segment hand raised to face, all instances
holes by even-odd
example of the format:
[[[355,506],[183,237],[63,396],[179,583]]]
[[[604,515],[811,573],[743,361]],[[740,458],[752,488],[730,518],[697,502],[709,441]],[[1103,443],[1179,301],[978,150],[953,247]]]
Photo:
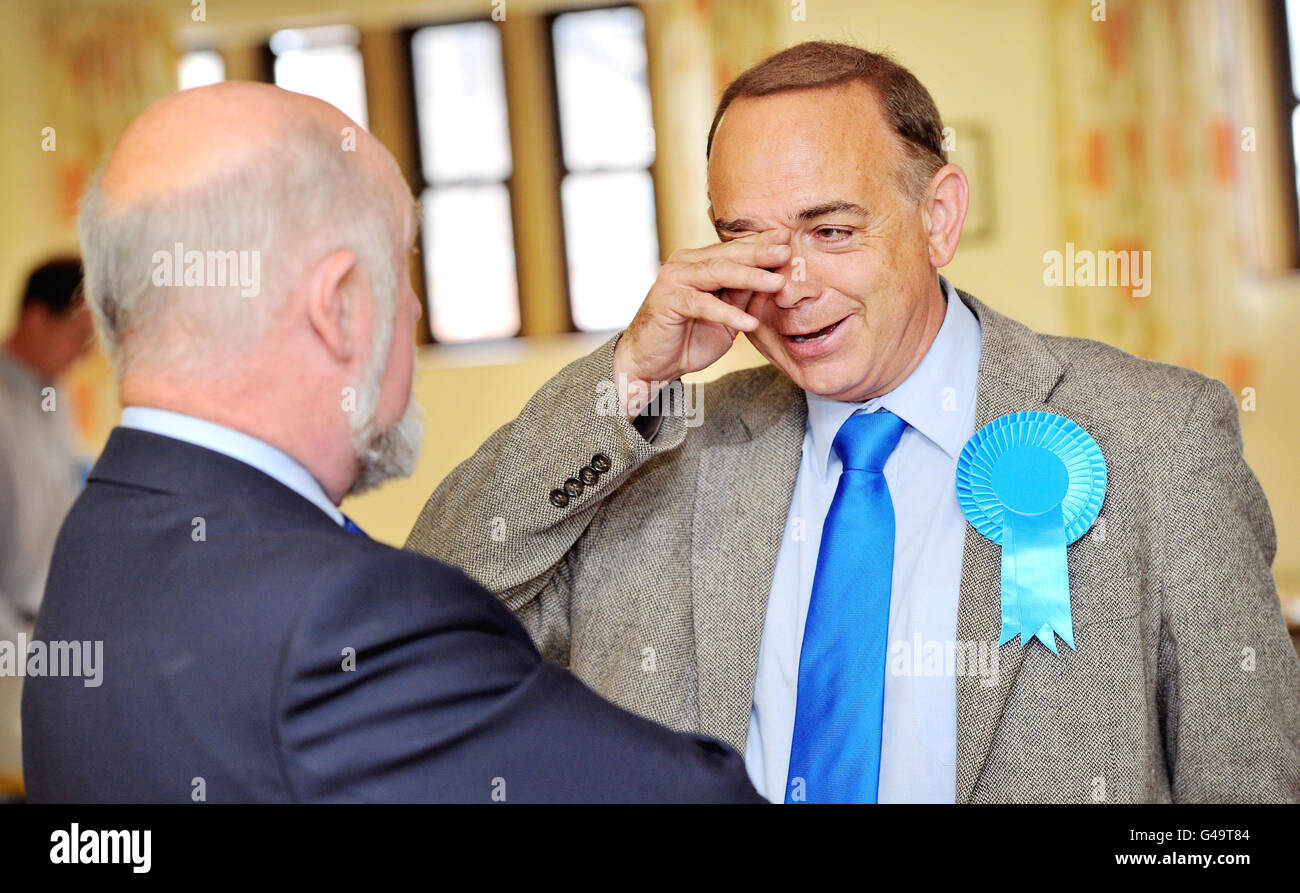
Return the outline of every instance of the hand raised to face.
[[[661,268],[654,284],[614,351],[614,375],[624,376],[631,386],[626,411],[629,419],[635,417],[662,385],[712,364],[728,351],[739,331],[753,332],[760,322],[744,311],[755,293],[774,293],[785,287],[787,277],[770,269],[785,265],[792,257],[788,230],[774,229],[706,248],[677,250]]]

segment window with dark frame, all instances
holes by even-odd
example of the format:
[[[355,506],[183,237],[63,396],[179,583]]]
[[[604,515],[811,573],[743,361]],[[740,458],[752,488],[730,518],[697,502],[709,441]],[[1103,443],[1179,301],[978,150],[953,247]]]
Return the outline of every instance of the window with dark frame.
[[[577,329],[595,331],[621,328],[630,321],[655,278],[660,263],[653,173],[655,138],[648,81],[644,15],[633,5],[557,13],[550,21],[562,166],[560,189],[572,318]]]
[[[500,33],[495,23],[486,20],[424,26],[409,33],[420,183],[418,190],[423,211],[422,244],[430,332],[438,342],[462,342],[514,336],[520,331],[520,314],[511,205],[512,161]]]

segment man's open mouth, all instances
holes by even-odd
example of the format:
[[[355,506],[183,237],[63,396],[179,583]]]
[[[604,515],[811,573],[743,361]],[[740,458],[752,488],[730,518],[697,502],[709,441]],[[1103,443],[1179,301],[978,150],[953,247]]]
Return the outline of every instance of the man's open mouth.
[[[843,321],[842,319],[821,329],[812,332],[796,335],[791,335],[785,336],[797,343],[802,343],[820,340],[830,335]]]

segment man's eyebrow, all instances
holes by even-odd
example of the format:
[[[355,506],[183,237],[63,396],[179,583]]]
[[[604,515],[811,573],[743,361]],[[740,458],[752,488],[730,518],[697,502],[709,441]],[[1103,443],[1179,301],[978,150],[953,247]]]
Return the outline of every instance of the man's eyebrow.
[[[855,203],[844,200],[835,200],[802,209],[796,216],[800,221],[810,221],[833,213],[848,213],[863,219],[868,220],[872,217],[871,213],[865,208]]]
[[[757,232],[761,230],[758,224],[751,220],[746,218],[736,218],[727,220],[715,219],[713,223],[716,230],[723,232],[733,233],[748,232],[752,231]]]
[[[873,216],[867,209],[855,203],[845,200],[833,200],[802,209],[794,216],[801,221],[810,221],[834,213],[847,213],[869,221]],[[731,233],[761,231],[760,225],[747,218],[735,218],[726,220],[716,219],[712,223],[717,231]]]

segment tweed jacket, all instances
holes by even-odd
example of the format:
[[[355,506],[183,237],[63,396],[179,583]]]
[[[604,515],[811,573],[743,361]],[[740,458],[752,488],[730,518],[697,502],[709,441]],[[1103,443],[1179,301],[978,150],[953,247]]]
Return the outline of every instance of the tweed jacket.
[[[1076,648],[1053,654],[1036,641],[1002,645],[996,681],[963,674],[957,677],[957,802],[1300,801],[1300,664],[1285,629],[1271,567],[1277,541],[1267,499],[1243,457],[1237,404],[1225,385],[1184,368],[1147,361],[1093,340],[1040,335],[959,291],[982,325],[975,427],[1013,411],[1044,410],[1071,418],[1094,436],[1108,464],[1108,488],[1097,524],[1067,549]],[[771,364],[695,386],[694,414],[664,411],[649,439],[609,405],[615,337],[555,376],[434,491],[411,533],[406,547],[460,566],[514,610],[541,650],[612,701],[673,728],[708,733],[744,752],[765,610],[799,466],[807,405],[801,390]],[[957,639],[997,644],[1001,617],[999,547],[968,526],[961,569]],[[576,496],[551,498],[567,479]]]

